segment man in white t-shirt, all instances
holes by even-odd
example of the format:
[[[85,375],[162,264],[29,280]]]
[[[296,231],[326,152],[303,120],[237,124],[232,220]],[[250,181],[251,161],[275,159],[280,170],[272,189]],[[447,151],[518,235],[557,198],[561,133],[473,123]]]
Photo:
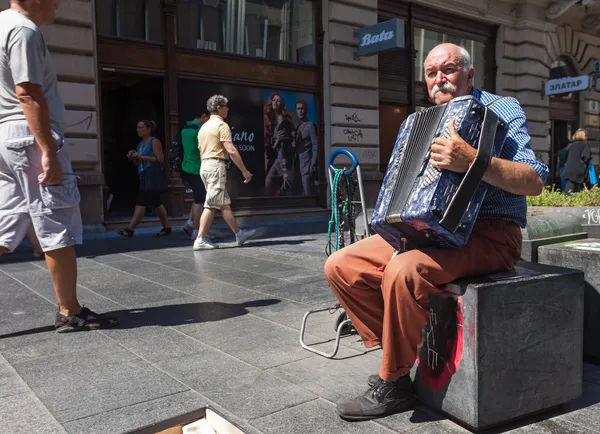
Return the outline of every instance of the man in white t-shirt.
[[[44,253],[58,301],[55,328],[60,333],[116,326],[118,319],[95,313],[79,304],[76,291],[77,271],[75,245],[82,243],[82,223],[79,205],[80,197],[77,183],[64,142],[63,134],[65,109],[58,88],[56,73],[39,26],[53,22],[57,0],[11,0],[10,9],[0,12],[0,254],[12,252],[26,236],[31,222]]]

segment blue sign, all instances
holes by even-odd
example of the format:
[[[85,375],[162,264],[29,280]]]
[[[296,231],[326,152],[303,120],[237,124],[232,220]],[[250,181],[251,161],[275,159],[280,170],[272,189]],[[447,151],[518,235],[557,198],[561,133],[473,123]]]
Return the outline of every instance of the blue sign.
[[[551,80],[546,83],[545,91],[546,95],[553,95],[562,94],[585,90],[589,89],[590,83],[590,78],[587,74],[583,76],[571,77],[563,79]]]
[[[594,72],[596,73],[600,73],[600,61],[596,61],[594,67]]]
[[[381,52],[397,48],[404,48],[405,44],[405,38],[404,21],[400,19],[396,18],[360,29],[355,31],[355,35],[358,39],[358,49],[355,54],[355,58],[377,54]]]

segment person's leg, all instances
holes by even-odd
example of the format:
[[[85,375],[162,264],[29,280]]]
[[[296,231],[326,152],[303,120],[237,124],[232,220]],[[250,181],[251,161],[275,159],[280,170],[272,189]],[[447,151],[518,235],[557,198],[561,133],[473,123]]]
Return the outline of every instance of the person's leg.
[[[159,218],[163,227],[164,228],[168,228],[170,227],[168,219],[168,215],[164,205],[161,204],[161,205],[156,208],[155,211],[156,214]]]
[[[58,304],[58,311],[61,315],[70,316],[80,313],[81,307],[77,299],[77,268],[76,255],[74,246],[67,247],[49,251],[46,252],[46,261],[51,278],[53,282]]]
[[[221,213],[223,218],[234,234],[238,234],[240,231],[240,229],[234,216],[230,206],[228,205],[221,209]]]
[[[383,312],[382,347],[383,351],[381,368],[379,374],[382,381],[377,382],[368,392],[352,400],[338,405],[338,413],[344,418],[351,420],[363,420],[382,416],[406,408],[411,402],[409,371],[415,362],[422,331],[429,315],[429,296],[444,285],[461,277],[480,275],[511,269],[519,259],[521,251],[521,231],[518,226],[501,221],[479,221],[473,231],[469,241],[463,248],[453,250],[432,248],[405,252],[396,256],[385,268],[382,279]],[[436,348],[440,353],[437,360],[446,363],[445,346]]]
[[[206,236],[212,224],[216,210],[211,208],[204,208],[201,217],[199,225],[199,231],[198,238],[201,239]]]
[[[145,212],[145,206],[137,205],[136,205],[132,219],[129,224],[128,226],[128,230],[132,232],[134,232],[137,226],[143,220]]]
[[[192,206],[191,212],[193,224],[193,230],[198,231],[199,231],[200,222],[200,218],[203,211],[203,203],[194,203]]]

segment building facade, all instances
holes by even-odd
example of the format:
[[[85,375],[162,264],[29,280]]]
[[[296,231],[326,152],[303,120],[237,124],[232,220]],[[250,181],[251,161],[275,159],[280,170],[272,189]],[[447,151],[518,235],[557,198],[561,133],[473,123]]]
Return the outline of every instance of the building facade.
[[[127,221],[133,210],[138,183],[136,170],[125,155],[137,146],[136,123],[140,120],[154,120],[158,126],[155,135],[167,149],[183,125],[203,108],[208,97],[218,92],[230,97],[230,123],[236,145],[255,177],[251,185],[243,185],[235,168],[230,173],[229,188],[237,210],[267,213],[275,209],[309,209],[327,206],[326,160],[332,151],[341,147],[353,150],[362,165],[368,204],[373,206],[401,123],[410,113],[428,106],[422,66],[428,51],[439,42],[454,42],[470,50],[476,71],[475,85],[489,91],[518,98],[526,112],[534,153],[552,168],[552,180],[557,181],[557,153],[568,141],[568,137],[580,126],[587,128],[594,142],[594,162],[598,165],[600,132],[599,94],[593,90],[549,97],[544,94],[544,85],[549,79],[590,74],[600,56],[600,1],[500,0],[405,1],[396,0],[61,0],[55,23],[42,30],[55,60],[60,86],[68,114],[66,135],[82,194],[82,213],[86,225],[100,227],[116,220]],[[318,169],[308,192],[302,189],[302,169],[295,163],[295,180],[285,185],[271,170],[275,160],[298,152],[289,146],[297,126],[312,123],[317,133]],[[373,56],[354,58],[358,42],[354,30],[396,17],[404,22],[405,47]],[[192,200],[176,172],[170,172],[169,215],[185,216]],[[309,113],[304,122],[296,114],[297,102]]]
[[[477,0],[429,1],[377,0],[333,0],[323,4],[323,17],[326,29],[324,43],[325,82],[324,97],[326,102],[325,131],[326,154],[339,147],[351,148],[368,171],[370,205],[373,206],[400,124],[411,113],[429,105],[423,74],[423,62],[432,46],[442,42],[454,42],[470,51],[475,69],[475,86],[500,95],[517,97],[527,116],[532,148],[538,158],[551,166],[550,182],[558,183],[558,150],[567,145],[572,134],[579,126],[587,129],[594,144],[592,151],[595,165],[599,162],[600,119],[598,110],[600,94],[592,90],[548,97],[544,91],[545,84],[551,79],[591,74],[596,60],[600,60],[600,2],[572,0],[552,1],[543,0],[501,1]],[[354,55],[358,42],[353,29],[375,24],[393,18],[403,19],[405,29],[405,48],[381,53],[375,56],[356,59]]]

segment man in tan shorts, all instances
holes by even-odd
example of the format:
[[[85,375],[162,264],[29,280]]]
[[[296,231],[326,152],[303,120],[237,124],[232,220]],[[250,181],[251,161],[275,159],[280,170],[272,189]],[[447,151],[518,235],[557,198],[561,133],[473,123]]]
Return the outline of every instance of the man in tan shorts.
[[[244,177],[244,183],[249,183],[253,176],[246,168],[239,153],[233,143],[230,129],[225,120],[229,111],[227,98],[220,95],[213,95],[207,102],[207,109],[211,115],[208,121],[204,123],[198,133],[198,144],[202,161],[200,175],[206,189],[206,197],[203,212],[201,216],[198,238],[194,242],[193,250],[201,250],[218,248],[218,245],[211,243],[206,237],[214,218],[216,210],[220,210],[224,219],[235,235],[238,247],[257,234],[255,230],[240,230],[230,206],[231,201],[226,188],[227,174],[225,161],[228,155],[236,166],[240,169]]]
[[[0,255],[12,252],[25,237],[32,225],[44,253],[58,302],[55,324],[56,331],[61,333],[115,326],[119,321],[94,312],[80,305],[77,296],[77,269],[75,245],[82,243],[82,224],[79,204],[80,198],[76,176],[73,172],[63,137],[65,108],[58,90],[56,73],[39,26],[51,23],[55,16],[56,1],[11,0],[10,9],[0,12]]]

